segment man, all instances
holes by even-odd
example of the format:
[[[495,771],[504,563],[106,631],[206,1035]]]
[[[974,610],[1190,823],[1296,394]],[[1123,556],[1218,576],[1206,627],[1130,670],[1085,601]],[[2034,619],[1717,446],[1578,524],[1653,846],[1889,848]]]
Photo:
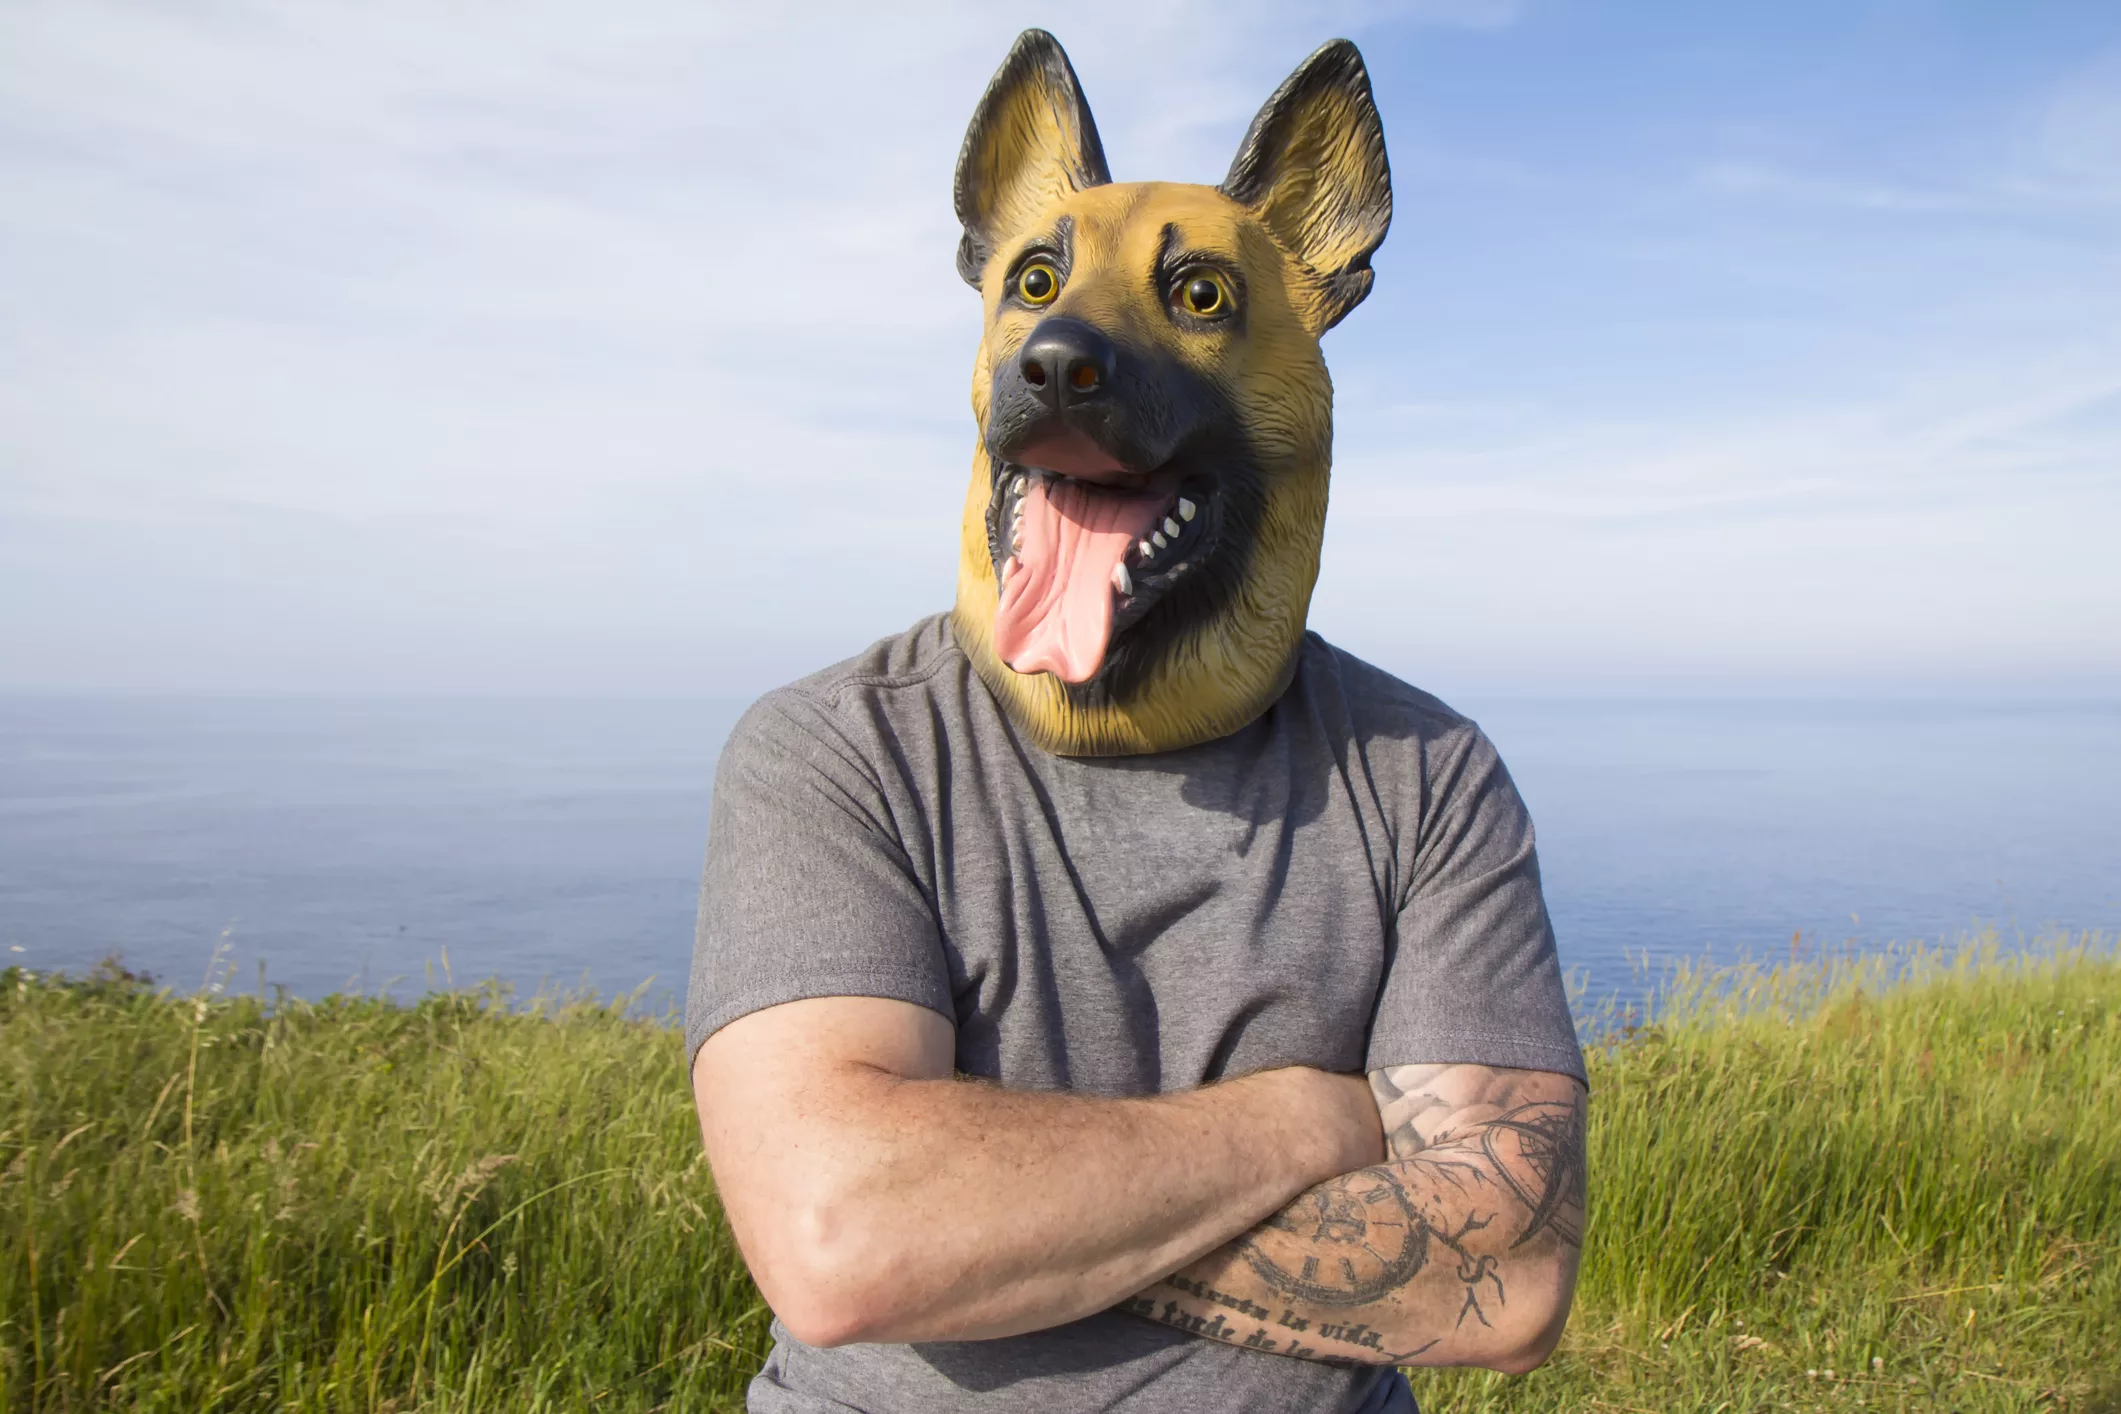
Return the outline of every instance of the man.
[[[1566,1322],[1584,1223],[1583,1078],[1524,809],[1494,750],[1469,720],[1304,631],[1324,521],[1332,404],[1318,339],[1366,294],[1391,205],[1383,138],[1360,55],[1342,40],[1315,52],[1262,108],[1220,188],[1113,183],[1075,73],[1050,35],[1020,38],[976,112],[958,167],[959,267],[987,309],[973,387],[981,438],[964,513],[957,608],[758,702],[734,731],[718,773],[687,1026],[704,1140],[735,1233],[776,1318],[776,1347],[749,1392],[753,1411],[1411,1411],[1399,1365],[1536,1366]]]

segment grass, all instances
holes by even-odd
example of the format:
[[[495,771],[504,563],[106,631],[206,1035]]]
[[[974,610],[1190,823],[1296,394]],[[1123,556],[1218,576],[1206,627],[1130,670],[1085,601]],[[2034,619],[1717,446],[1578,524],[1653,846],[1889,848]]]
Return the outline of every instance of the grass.
[[[513,1009],[499,990],[434,994],[415,1005],[171,995],[108,968],[84,980],[0,973],[0,1410],[734,1410],[764,1351],[766,1318],[713,1202],[671,1029],[612,1006],[553,1002]],[[1981,945],[1950,955],[1679,976],[1650,1019],[1592,1057],[1594,1213],[1576,1317],[1556,1360],[1521,1380],[1470,1372],[1416,1374],[1424,1410],[2121,1410],[2121,959],[2082,938],[2012,961]]]
[[[1427,1410],[2121,1410],[2121,958],[2095,938],[2051,939],[2019,958],[2000,957],[1992,937],[1947,954],[1679,975],[1647,1024],[1592,1060],[1592,1217],[1575,1315],[1561,1355],[1520,1382],[1468,1371],[1416,1377]]]

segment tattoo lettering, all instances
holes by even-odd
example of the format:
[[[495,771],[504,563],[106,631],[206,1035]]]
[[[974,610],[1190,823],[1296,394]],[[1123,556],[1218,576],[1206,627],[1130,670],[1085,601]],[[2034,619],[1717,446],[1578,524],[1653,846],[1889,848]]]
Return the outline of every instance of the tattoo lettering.
[[[1174,1275],[1166,1280],[1169,1285],[1192,1296],[1235,1311],[1258,1320],[1266,1320],[1271,1312],[1240,1296],[1231,1295],[1211,1288],[1202,1283],[1190,1280],[1182,1275]]]
[[[1175,1301],[1158,1302],[1144,1295],[1124,1303],[1121,1309],[1179,1330],[1266,1352],[1336,1364],[1358,1365],[1396,1362],[1413,1358],[1436,1345],[1435,1339],[1411,1351],[1395,1352],[1384,1347],[1381,1333],[1362,1323],[1319,1323],[1313,1338],[1370,1353],[1371,1359],[1333,1355],[1290,1335],[1277,1336],[1261,1325],[1239,1339],[1240,1327],[1231,1326],[1219,1313],[1204,1317],[1192,1313]],[[1277,1325],[1308,1332],[1310,1323],[1285,1311]]]
[[[1363,1348],[1381,1351],[1382,1345],[1378,1332],[1364,1324],[1342,1325],[1331,1323],[1322,1323],[1317,1330],[1320,1338],[1333,1340]]]
[[[1197,1335],[1220,1340],[1234,1340],[1236,1333],[1219,1312],[1205,1319],[1188,1312],[1175,1301],[1166,1301],[1159,1310],[1153,1302],[1145,1298],[1137,1301],[1134,1308],[1137,1314],[1147,1315],[1163,1324]]]

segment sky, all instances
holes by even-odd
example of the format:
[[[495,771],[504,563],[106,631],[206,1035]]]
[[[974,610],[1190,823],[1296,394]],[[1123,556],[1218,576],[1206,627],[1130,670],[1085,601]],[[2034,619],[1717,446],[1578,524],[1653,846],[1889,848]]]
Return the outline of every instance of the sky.
[[[1337,390],[1333,502],[1312,624],[1334,641],[1444,695],[2121,695],[2121,7],[2100,3],[1597,3],[1573,0],[1262,3],[729,5],[687,0],[321,4],[18,2],[0,8],[0,691],[751,694],[834,661],[952,600],[958,512],[975,440],[967,395],[979,304],[954,274],[950,178],[965,122],[1017,29],[1052,28],[1082,75],[1116,178],[1216,182],[1265,95],[1318,42],[1346,34],[1366,55],[1389,140],[1397,213],[1371,298],[1325,339]]]

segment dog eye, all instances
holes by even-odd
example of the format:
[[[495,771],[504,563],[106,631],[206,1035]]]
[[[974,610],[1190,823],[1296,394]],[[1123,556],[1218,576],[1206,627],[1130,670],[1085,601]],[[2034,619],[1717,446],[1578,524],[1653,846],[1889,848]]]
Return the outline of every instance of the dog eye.
[[[1196,270],[1187,274],[1180,283],[1176,292],[1177,302],[1186,312],[1198,317],[1211,318],[1223,315],[1229,311],[1232,301],[1228,287],[1221,276],[1212,271]]]
[[[1043,261],[1034,261],[1022,269],[1016,277],[1016,292],[1025,303],[1035,306],[1042,306],[1051,302],[1057,295],[1060,283],[1058,275],[1052,265]]]

